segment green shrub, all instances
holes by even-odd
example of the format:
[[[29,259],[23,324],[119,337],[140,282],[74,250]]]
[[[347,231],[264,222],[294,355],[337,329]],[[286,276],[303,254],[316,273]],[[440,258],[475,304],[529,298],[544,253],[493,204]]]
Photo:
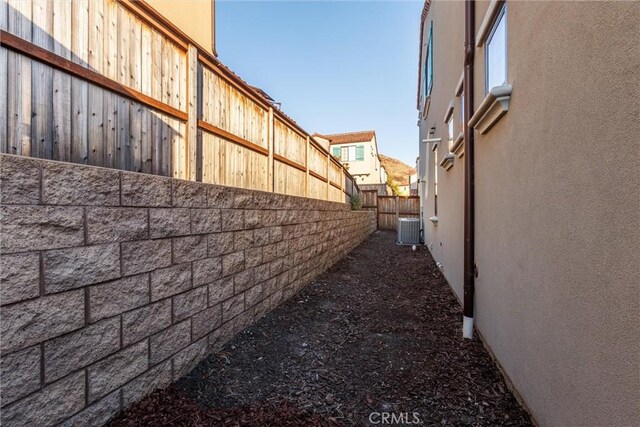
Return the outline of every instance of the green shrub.
[[[356,193],[350,197],[350,202],[352,211],[353,210],[361,210],[362,208],[362,198],[360,194]]]

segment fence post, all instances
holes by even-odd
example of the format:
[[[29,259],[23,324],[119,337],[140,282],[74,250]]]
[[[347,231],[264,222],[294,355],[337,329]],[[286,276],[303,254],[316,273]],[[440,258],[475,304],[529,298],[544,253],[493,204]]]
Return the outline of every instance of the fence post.
[[[271,106],[268,111],[268,127],[267,131],[268,147],[267,171],[266,176],[267,182],[266,191],[273,192],[275,191],[274,186],[274,170],[274,159],[273,155],[274,149],[274,118],[273,109]]]
[[[331,159],[330,157],[331,155],[329,150],[327,153],[326,162],[327,160],[326,169],[326,176],[327,180],[326,185],[326,200],[330,200],[330,178],[329,180],[330,174],[330,167]]]
[[[306,177],[305,178],[305,197],[309,197],[309,145],[310,141],[309,139],[309,135],[306,136],[305,158]]]
[[[198,86],[198,49],[194,46],[189,44],[187,55],[187,114],[188,114],[186,126],[187,126],[186,154],[187,162],[186,178],[193,181],[202,181],[202,174],[198,172],[198,152],[202,152],[201,147],[198,147],[197,128],[198,105],[199,101]]]
[[[396,195],[395,198],[395,224],[394,224],[397,230],[397,226],[399,218],[399,196]]]

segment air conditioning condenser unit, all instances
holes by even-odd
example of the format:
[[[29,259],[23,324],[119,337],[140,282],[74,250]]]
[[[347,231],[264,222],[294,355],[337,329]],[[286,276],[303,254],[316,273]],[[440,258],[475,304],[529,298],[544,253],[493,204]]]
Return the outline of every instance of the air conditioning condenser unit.
[[[414,245],[420,243],[420,218],[398,218],[397,230],[398,234],[397,237],[397,243],[403,245]]]

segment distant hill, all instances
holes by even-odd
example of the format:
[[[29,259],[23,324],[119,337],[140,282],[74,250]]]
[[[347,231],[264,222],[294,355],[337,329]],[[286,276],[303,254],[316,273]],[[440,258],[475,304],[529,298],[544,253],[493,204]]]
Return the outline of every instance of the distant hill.
[[[380,158],[382,165],[385,169],[388,175],[391,179],[396,185],[405,185],[408,183],[410,175],[416,173],[415,169],[408,165],[397,159],[380,154]]]

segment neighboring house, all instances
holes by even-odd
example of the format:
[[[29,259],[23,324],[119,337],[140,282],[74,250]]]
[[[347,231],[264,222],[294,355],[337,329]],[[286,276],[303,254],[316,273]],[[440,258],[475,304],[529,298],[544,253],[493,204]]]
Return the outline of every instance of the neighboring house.
[[[348,167],[349,173],[356,179],[358,184],[379,184],[386,183],[387,175],[380,161],[375,131],[361,131],[336,134],[314,134],[313,137],[321,144],[329,144],[331,153],[341,161],[341,163]]]
[[[409,180],[409,185],[410,195],[413,196],[417,196],[418,194],[418,177],[417,173],[410,175]]]
[[[434,0],[425,2],[421,22],[418,94],[419,126],[420,130],[418,172],[425,242],[458,298],[465,303],[465,327],[473,323],[539,425],[635,425],[640,418],[639,331],[640,218],[639,213],[638,96],[640,60],[638,29],[640,2],[455,2]]]
[[[410,183],[407,179],[407,181],[401,183],[397,186],[398,190],[398,195],[401,196],[409,196],[410,194]]]

